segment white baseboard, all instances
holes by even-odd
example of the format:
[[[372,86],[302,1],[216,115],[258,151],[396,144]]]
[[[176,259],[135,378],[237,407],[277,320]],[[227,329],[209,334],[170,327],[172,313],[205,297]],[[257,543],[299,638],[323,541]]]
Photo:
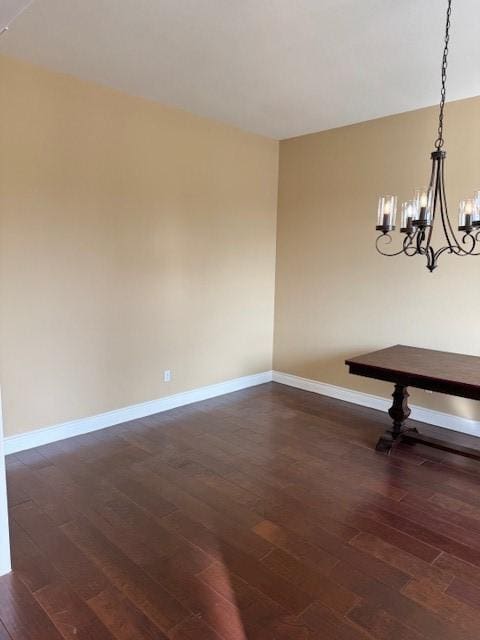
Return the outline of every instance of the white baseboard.
[[[391,400],[382,397],[276,371],[268,371],[180,393],[96,415],[4,438],[4,450],[7,455],[74,436],[87,433],[197,402],[268,382],[273,381],[366,407],[386,412],[391,404]],[[418,421],[480,437],[480,422],[414,405],[411,405],[411,418]],[[0,576],[3,569],[0,565]]]
[[[186,405],[268,382],[272,381],[272,371],[265,371],[257,374],[246,376],[180,393],[149,401],[85,418],[74,420],[21,434],[5,437],[4,442],[5,454],[10,454],[78,435],[98,430]]]
[[[276,382],[316,393],[373,409],[388,411],[392,402],[390,398],[386,398],[325,383],[281,372],[273,371],[272,380]],[[473,420],[411,404],[411,419],[471,435],[480,437],[480,422]]]

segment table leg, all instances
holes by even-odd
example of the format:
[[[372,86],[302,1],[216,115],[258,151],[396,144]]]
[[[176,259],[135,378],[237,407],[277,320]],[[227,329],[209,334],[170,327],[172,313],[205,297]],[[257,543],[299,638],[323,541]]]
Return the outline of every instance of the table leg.
[[[409,394],[405,385],[395,384],[394,394],[392,394],[393,400],[393,404],[388,413],[393,421],[392,429],[387,429],[377,442],[376,449],[378,451],[389,453],[394,443],[400,438],[402,434],[408,431],[416,431],[416,429],[405,428],[404,424],[411,412],[408,406],[408,400]]]

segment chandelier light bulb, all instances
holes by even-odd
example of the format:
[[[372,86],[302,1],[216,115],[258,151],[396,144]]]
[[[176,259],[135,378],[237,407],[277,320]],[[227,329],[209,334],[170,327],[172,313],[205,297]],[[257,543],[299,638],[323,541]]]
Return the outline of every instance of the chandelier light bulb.
[[[414,200],[410,200],[403,203],[401,213],[401,232],[409,235],[414,232],[414,221],[416,217],[416,208]]]
[[[473,199],[465,199],[460,202],[459,209],[459,231],[467,231],[472,230],[474,221],[474,217],[475,203]]]
[[[397,203],[397,197],[392,195],[380,196],[379,201],[377,217],[377,224],[376,228],[384,234],[389,232],[395,230]]]
[[[416,214],[414,224],[425,227],[431,223],[432,211],[432,202],[433,190],[427,187],[423,187],[415,190],[414,195],[415,210]]]

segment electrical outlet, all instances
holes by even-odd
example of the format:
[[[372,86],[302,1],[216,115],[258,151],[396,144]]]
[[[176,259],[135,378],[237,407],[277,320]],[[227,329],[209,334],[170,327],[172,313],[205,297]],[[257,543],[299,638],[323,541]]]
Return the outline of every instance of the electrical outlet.
[[[169,370],[165,370],[164,373],[164,382],[170,382],[171,380],[171,371]]]

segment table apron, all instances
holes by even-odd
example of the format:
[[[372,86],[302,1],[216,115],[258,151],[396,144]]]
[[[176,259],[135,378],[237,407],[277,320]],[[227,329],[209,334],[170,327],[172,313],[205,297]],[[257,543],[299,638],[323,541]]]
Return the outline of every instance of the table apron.
[[[449,381],[439,379],[427,378],[413,374],[368,367],[364,365],[358,365],[350,362],[349,367],[349,373],[369,378],[424,390],[476,400],[480,401],[480,385],[469,385],[461,382]]]

